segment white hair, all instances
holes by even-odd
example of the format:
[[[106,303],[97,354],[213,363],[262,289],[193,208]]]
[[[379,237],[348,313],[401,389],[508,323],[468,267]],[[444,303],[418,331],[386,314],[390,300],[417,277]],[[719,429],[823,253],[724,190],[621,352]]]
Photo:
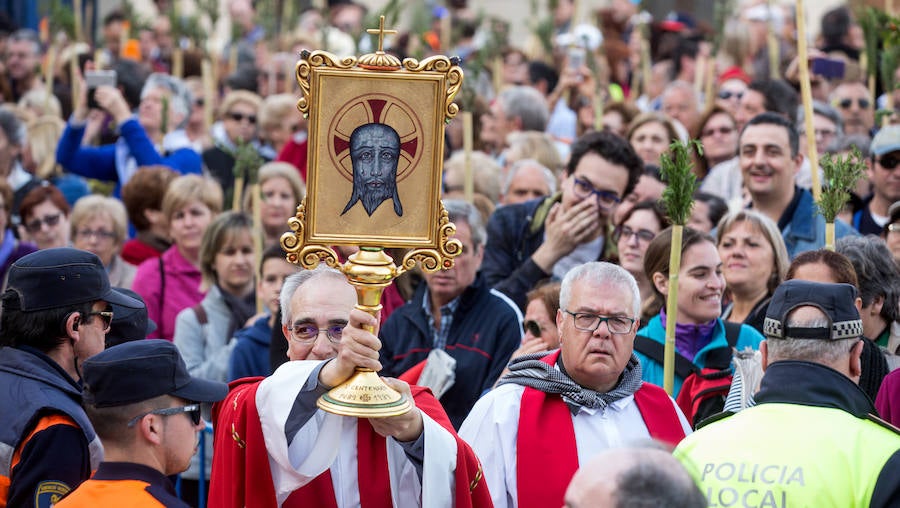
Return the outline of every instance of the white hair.
[[[614,287],[630,294],[633,316],[636,320],[640,318],[640,311],[641,301],[639,288],[633,276],[626,270],[620,266],[606,262],[587,262],[569,271],[563,279],[560,291],[560,309],[568,309],[571,297],[572,288],[576,282],[585,281],[593,285],[605,285]]]

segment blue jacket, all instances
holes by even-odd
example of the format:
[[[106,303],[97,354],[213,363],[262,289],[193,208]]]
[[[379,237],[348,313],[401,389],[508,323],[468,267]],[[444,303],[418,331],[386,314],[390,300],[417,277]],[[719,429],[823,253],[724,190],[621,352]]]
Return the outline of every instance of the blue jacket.
[[[481,394],[494,385],[508,362],[512,354],[520,345],[522,336],[521,314],[516,306],[505,296],[488,287],[482,276],[478,275],[475,281],[462,294],[451,324],[445,350],[456,362],[456,383],[439,399],[457,430]],[[383,368],[381,375],[397,377],[426,359],[433,346],[433,333],[422,305],[428,285],[423,281],[409,302],[394,311],[381,328],[380,335],[382,342],[380,358]]]
[[[814,200],[812,195],[808,190],[797,188],[796,192],[801,192],[799,202],[787,226],[782,229],[782,235],[790,258],[794,258],[799,254],[806,251],[819,249],[825,247],[825,219],[816,209]],[[851,226],[840,220],[835,221],[835,240],[845,236],[858,234]]]
[[[2,347],[0,351],[0,434],[0,477],[11,479],[9,498],[0,500],[8,506],[36,506],[39,500],[49,506],[49,498],[54,493],[64,494],[65,488],[73,489],[89,477],[91,470],[96,468],[102,458],[102,447],[81,405],[82,397],[80,387],[61,367],[43,353],[31,348]],[[11,468],[13,453],[42,417],[51,414],[65,415],[77,424],[78,428],[67,425],[53,425],[37,433],[29,440],[15,469]],[[58,488],[50,489],[52,483]]]
[[[725,328],[722,320],[718,318],[711,342],[697,352],[692,363],[701,368],[705,367],[706,356],[711,350],[729,346],[725,334]],[[641,378],[645,381],[663,387],[664,373],[663,365],[636,351],[636,355],[640,359],[643,373]],[[741,325],[741,329],[736,346],[739,351],[746,347],[750,347],[755,350],[759,348],[759,343],[763,340],[763,336],[753,327],[746,325]],[[661,344],[665,344],[665,329],[661,323],[660,314],[650,320],[647,324],[636,333],[647,337]],[[676,374],[674,380],[674,388],[672,396],[676,398],[684,380]]]
[[[186,146],[175,149],[165,156],[159,153],[136,118],[130,118],[119,126],[120,142],[97,147],[81,146],[85,125],[68,123],[57,146],[56,159],[68,171],[89,178],[117,182],[115,196],[119,195],[121,185],[125,183],[130,175],[123,163],[124,159],[133,158],[137,167],[156,165],[162,165],[170,167],[182,174],[202,174],[202,165],[200,154]],[[125,149],[128,153],[120,153]]]
[[[250,326],[240,330],[235,333],[236,344],[230,356],[227,374],[227,382],[246,377],[259,376],[264,377],[270,375],[270,366],[269,351],[272,329],[268,324],[269,316],[267,315],[259,318]]]

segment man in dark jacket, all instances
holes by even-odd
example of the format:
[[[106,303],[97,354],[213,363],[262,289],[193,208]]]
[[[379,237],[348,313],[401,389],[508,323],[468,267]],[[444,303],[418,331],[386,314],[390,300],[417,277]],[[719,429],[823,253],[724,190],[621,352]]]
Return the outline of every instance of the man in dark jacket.
[[[519,347],[522,337],[521,314],[515,304],[502,294],[490,288],[477,272],[483,256],[485,232],[480,216],[475,207],[462,201],[446,200],[445,205],[450,219],[457,227],[456,238],[463,243],[463,253],[455,259],[454,268],[425,275],[425,279],[409,302],[392,313],[381,329],[382,348],[379,355],[383,368],[382,375],[399,377],[416,366],[423,367],[423,378],[412,375],[401,378],[411,383],[426,384],[434,390],[454,426],[458,428],[482,393],[494,384],[509,360],[513,351]],[[428,383],[428,379],[443,378],[438,384]],[[447,365],[445,370],[438,365]]]
[[[84,361],[103,350],[113,317],[110,304],[131,308],[142,308],[143,304],[110,288],[106,272],[99,258],[88,252],[69,248],[44,249],[20,258],[10,267],[7,288],[2,297],[2,320],[0,324],[0,421],[0,506],[19,507],[50,506],[89,477],[102,458],[102,446],[81,406],[80,368]]]
[[[568,270],[585,262],[607,259],[614,245],[608,238],[609,225],[620,200],[632,191],[643,171],[643,163],[626,140],[610,133],[594,131],[579,138],[572,146],[571,155],[561,193],[556,196],[498,208],[487,225],[488,242],[485,248],[482,272],[488,284],[510,297],[523,310],[526,303],[525,295],[540,280],[551,277],[560,281]]]

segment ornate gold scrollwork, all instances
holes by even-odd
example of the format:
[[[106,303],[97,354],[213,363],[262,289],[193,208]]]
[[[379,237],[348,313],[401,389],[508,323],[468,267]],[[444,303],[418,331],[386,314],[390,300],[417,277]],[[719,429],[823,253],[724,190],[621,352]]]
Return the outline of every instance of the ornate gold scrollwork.
[[[452,237],[456,231],[455,225],[450,221],[448,213],[441,203],[441,215],[439,225],[439,240],[438,249],[416,249],[409,252],[405,255],[399,268],[400,273],[413,269],[418,263],[425,272],[434,272],[440,269],[448,269],[453,267],[454,263],[453,258],[461,254],[463,247],[460,241]]]
[[[302,93],[300,98],[297,103],[297,108],[305,117],[308,115],[310,104],[309,99],[311,90],[310,77],[312,67],[319,67],[323,66],[340,69],[350,69],[356,66],[357,62],[357,58],[353,56],[344,57],[342,58],[329,52],[322,50],[302,50],[300,59],[296,65],[296,78]]]
[[[453,118],[457,115],[459,108],[453,101],[461,88],[463,77],[463,72],[459,65],[459,60],[457,57],[449,58],[443,55],[435,55],[419,61],[413,58],[408,58],[404,59],[403,64],[404,69],[410,72],[432,71],[445,73],[447,80],[447,90],[445,102],[445,121],[449,122]]]
[[[288,224],[293,232],[287,232],[282,235],[280,242],[287,255],[287,260],[292,263],[300,265],[308,269],[314,269],[320,262],[324,262],[329,266],[336,268],[340,267],[337,254],[332,248],[321,245],[304,245],[304,229],[306,221],[306,198],[298,205],[296,215],[288,220]]]

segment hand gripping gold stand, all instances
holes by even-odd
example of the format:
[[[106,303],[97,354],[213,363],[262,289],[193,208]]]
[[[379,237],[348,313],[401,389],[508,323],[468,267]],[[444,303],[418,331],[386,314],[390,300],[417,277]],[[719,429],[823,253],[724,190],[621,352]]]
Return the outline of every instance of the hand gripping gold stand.
[[[288,223],[293,232],[285,233],[281,239],[288,261],[312,270],[322,262],[343,272],[357,291],[357,308],[376,316],[381,307],[380,300],[383,291],[398,275],[418,265],[430,272],[453,267],[453,258],[462,252],[462,243],[450,237],[456,232],[440,200],[444,126],[459,112],[453,100],[464,78],[457,60],[435,55],[420,61],[408,57],[402,62],[382,50],[385,33],[383,15],[379,29],[368,31],[379,36],[378,52],[360,57],[338,57],[325,51],[303,51],[295,71],[302,94],[297,109],[309,119],[308,194]],[[359,368],[352,377],[320,398],[317,406],[331,413],[368,418],[395,416],[409,411],[411,402],[385,384],[374,371]],[[361,248],[342,265],[332,245],[358,245]],[[383,248],[408,249],[399,267]]]

